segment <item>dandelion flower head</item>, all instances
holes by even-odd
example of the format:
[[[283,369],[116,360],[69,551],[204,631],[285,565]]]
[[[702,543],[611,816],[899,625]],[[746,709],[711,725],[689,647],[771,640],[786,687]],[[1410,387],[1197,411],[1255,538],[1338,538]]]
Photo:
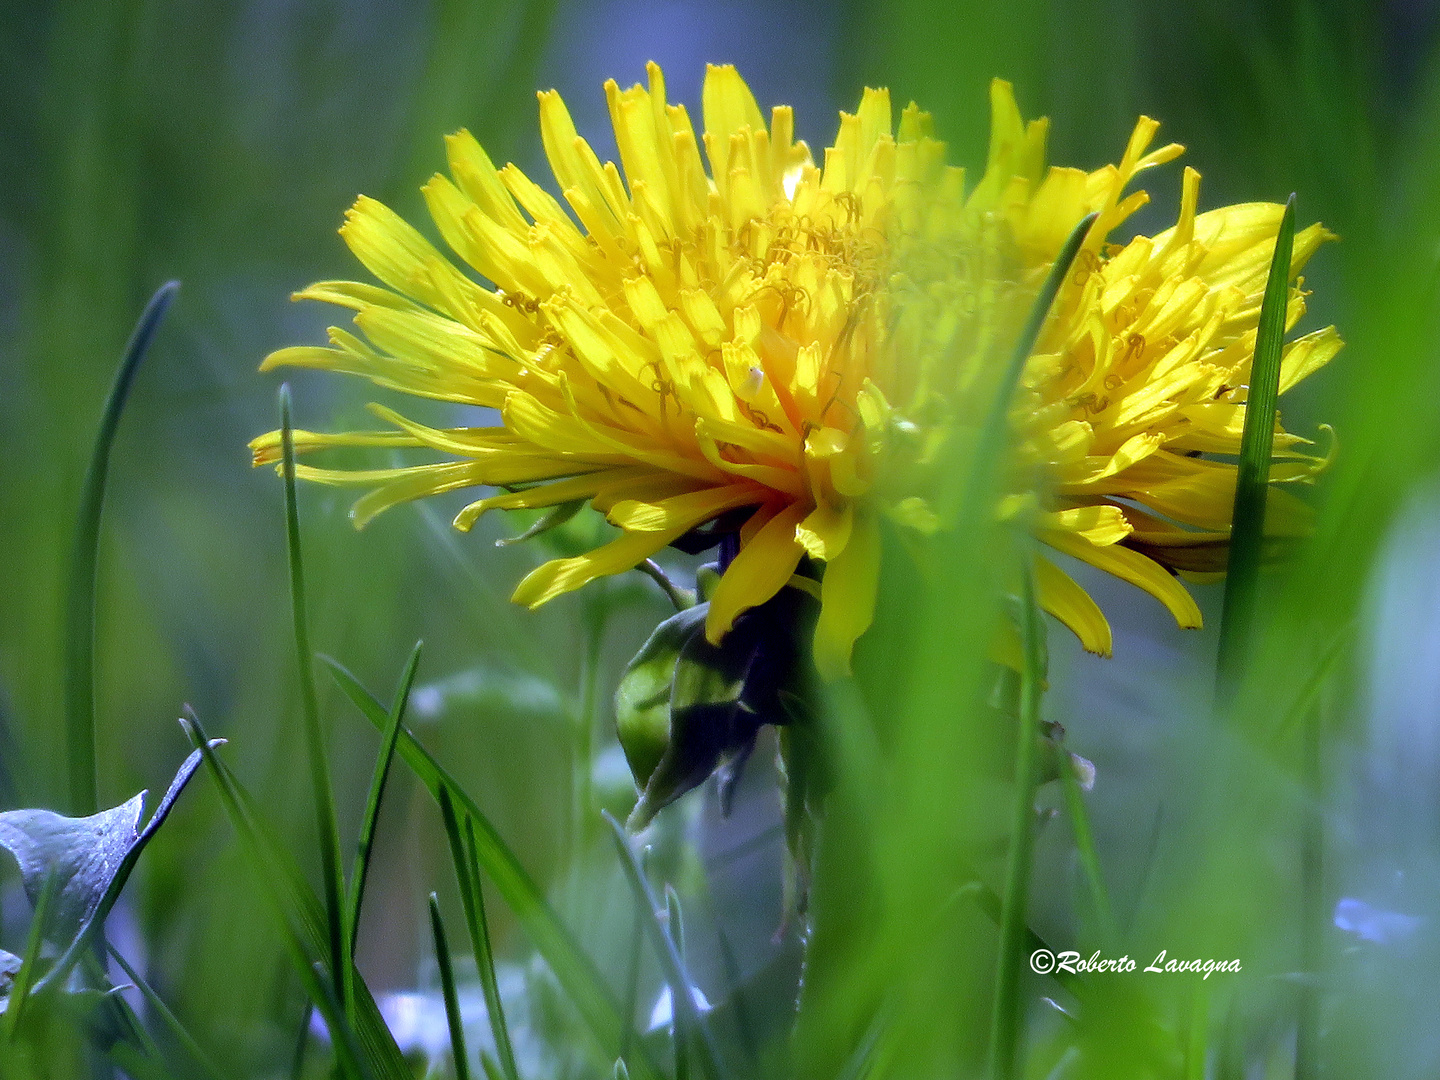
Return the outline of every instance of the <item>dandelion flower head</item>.
[[[707,69],[699,136],[684,106],[668,103],[661,69],[650,64],[648,87],[605,85],[621,163],[602,163],[577,131],[558,93],[539,94],[541,139],[563,203],[512,164],[497,169],[467,131],[447,138],[449,172],[422,188],[447,256],[381,202],[360,197],[340,232],[378,284],[323,281],[296,295],[352,309],[354,329],[331,328],[329,345],[282,348],[263,362],[350,373],[403,393],[499,411],[499,425],[436,429],[374,404],[383,430],[326,434],[296,431],[297,454],[347,447],[420,447],[447,457],[431,463],[363,471],[300,465],[302,479],[370,488],[354,506],[357,527],[395,504],[466,487],[495,489],[461,510],[454,525],[468,530],[484,512],[591,504],[620,532],[585,554],[546,561],[521,581],[512,599],[533,606],[639,563],[704,526],[733,532],[735,551],[711,596],[705,633],[717,643],[745,610],[765,603],[808,566],[820,604],[813,654],[826,677],[848,672],[852,647],[874,617],[883,520],[923,535],[945,526],[937,475],[1006,352],[1009,334],[1078,221],[1098,213],[1029,361],[1011,415],[1020,459],[1040,482],[1003,498],[999,513],[1020,518],[1042,544],[1130,582],[1160,599],[1182,626],[1199,626],[1200,610],[1177,574],[1202,578],[1224,570],[1241,430],[1260,304],[1283,206],[1256,202],[1199,213],[1199,173],[1184,170],[1177,224],[1156,236],[1106,241],[1149,196],[1129,189],[1139,173],[1180,156],[1178,144],[1151,149],[1159,124],[1141,117],[1118,163],[1092,172],[1045,165],[1046,120],[1024,122],[1008,83],[991,84],[992,138],[985,171],[972,186],[933,136],[930,116],[911,103],[895,118],[887,90],[868,90],[817,163],[783,105],[765,115],[733,66]],[[1035,559],[1039,601],[1097,654],[1111,652],[1110,626],[1094,601],[1056,561]],[[1279,484],[1309,479],[1323,463],[1299,437],[1277,429],[1267,528],[1279,536],[1306,531],[1306,505]],[[1282,393],[1336,355],[1341,339],[1330,327],[1288,342],[1281,370]],[[1296,274],[1329,234],[1317,224],[1296,233],[1291,271]],[[278,432],[251,443],[257,465],[279,458]],[[1291,286],[1287,328],[1305,312],[1299,278]]]

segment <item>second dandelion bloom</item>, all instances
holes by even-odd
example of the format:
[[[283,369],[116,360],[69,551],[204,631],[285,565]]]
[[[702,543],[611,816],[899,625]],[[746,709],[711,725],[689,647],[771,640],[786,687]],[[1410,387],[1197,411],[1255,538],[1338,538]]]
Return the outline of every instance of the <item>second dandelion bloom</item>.
[[[423,188],[448,256],[381,203],[361,197],[341,230],[352,251],[381,284],[322,282],[297,295],[353,309],[356,332],[332,327],[330,345],[283,348],[264,362],[348,372],[410,394],[499,411],[500,426],[432,429],[377,404],[380,431],[296,434],[296,453],[364,446],[428,448],[446,460],[370,471],[300,466],[302,478],[369,488],[354,507],[357,525],[401,502],[463,488],[494,488],[455,518],[467,530],[484,512],[591,504],[621,531],[594,551],[541,564],[518,585],[513,599],[531,607],[636,564],[700,529],[734,551],[711,597],[704,632],[719,643],[742,613],[794,584],[820,597],[813,653],[822,675],[841,676],[874,613],[883,520],[924,536],[946,527],[943,467],[984,409],[1022,318],[1067,236],[1088,213],[1098,213],[1027,365],[1012,412],[1017,477],[996,512],[1022,521],[1041,542],[1153,593],[1183,626],[1199,626],[1201,613],[1177,575],[1212,576],[1225,568],[1238,453],[1262,293],[1283,207],[1259,202],[1199,213],[1199,173],[1184,170],[1177,225],[1157,236],[1107,241],[1148,196],[1130,187],[1141,172],[1180,156],[1178,144],[1152,148],[1158,124],[1142,117],[1117,164],[1091,172],[1045,165],[1046,121],[1023,122],[1008,83],[991,85],[992,139],[985,172],[971,185],[914,104],[895,117],[887,91],[867,90],[819,161],[795,137],[791,109],[777,106],[767,120],[735,68],[707,70],[700,135],[683,106],[668,103],[661,69],[651,64],[648,87],[605,86],[622,166],[598,161],[555,92],[540,95],[540,133],[564,205],[512,164],[498,169],[468,132],[447,139],[450,171]],[[1039,601],[1096,653],[1110,653],[1110,628],[1095,602],[1056,562],[1037,556]],[[1308,511],[1282,484],[1309,479],[1323,463],[1304,439],[1278,429],[1267,527],[1278,536],[1304,533]],[[1281,368],[1282,393],[1334,357],[1342,342],[1330,327],[1290,341]],[[1315,224],[1295,235],[1293,274],[1330,235]],[[278,432],[252,443],[257,464],[279,457]],[[1291,289],[1288,326],[1305,311],[1299,279]]]

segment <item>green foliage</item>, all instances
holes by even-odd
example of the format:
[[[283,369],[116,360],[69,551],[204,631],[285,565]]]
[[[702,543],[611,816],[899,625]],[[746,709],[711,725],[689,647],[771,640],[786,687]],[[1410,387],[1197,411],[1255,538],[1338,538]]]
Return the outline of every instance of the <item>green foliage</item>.
[[[1295,230],[1295,195],[1290,195],[1277,234],[1257,328],[1236,483],[1217,665],[1221,691],[1227,698],[1233,694],[1235,683],[1242,673],[1253,635],[1258,578],[1261,562],[1280,377],[1291,284],[1290,264]]]
[[[617,1054],[628,1025],[619,1014],[611,994],[592,961],[578,945],[517,858],[472,798],[414,737],[402,728],[397,751],[438,803],[442,797],[463,810],[474,829],[475,843],[467,843],[467,858],[473,857],[520,920],[532,945],[547,962],[607,1055]],[[366,718],[380,728],[387,722],[384,708],[345,668],[333,660],[322,657],[341,688]],[[631,1071],[637,1076],[651,1076],[654,1070],[642,1059],[631,1061]]]
[[[777,9],[785,35],[750,9],[691,5],[605,31],[628,8],[518,3],[399,6],[56,2],[0,15],[0,85],[12,105],[0,141],[0,454],[0,752],[6,804],[83,814],[168,781],[178,749],[161,719],[189,699],[231,746],[207,757],[214,780],[173,812],[112,913],[146,1008],[96,995],[26,996],[60,957],[61,882],[36,915],[0,925],[0,999],[11,986],[0,1076],[70,1080],[96,1068],[77,1051],[83,1029],[135,1080],[195,1075],[203,1056],[232,1078],[285,1075],[307,1000],[330,1033],[309,1038],[302,1075],[418,1076],[424,1066],[387,1034],[371,989],[427,986],[429,890],[456,926],[450,984],[485,1074],[514,1080],[491,1026],[502,1018],[520,1076],[669,1076],[670,1036],[643,1023],[676,958],[717,1008],[706,1014],[719,1063],[762,1078],[979,1075],[985,1067],[997,968],[1040,948],[1243,957],[1240,977],[1045,977],[1021,972],[1027,1076],[1379,1075],[1407,1080],[1436,1074],[1434,1048],[1415,1036],[1432,1013],[1436,908],[1422,680],[1428,623],[1395,621],[1396,597],[1427,579],[1395,577],[1433,541],[1395,523],[1425,514],[1440,458],[1436,250],[1440,244],[1440,86],[1429,25],[1396,6],[1202,1],[1193,5],[915,0]],[[1252,631],[1237,656],[1230,725],[1210,723],[1220,587],[1195,587],[1211,629],[1181,635],[1128,587],[1093,584],[1116,629],[1116,658],[1101,663],[1054,633],[1044,714],[1096,768],[1093,791],[1042,761],[1028,921],[1003,910],[1020,750],[986,655],[1020,553],[981,514],[927,555],[887,539],[880,615],[856,654],[857,681],[833,689],[813,728],[782,722],[793,838],[809,830],[815,862],[778,900],[784,841],[767,731],[724,823],[707,785],[672,799],[745,744],[728,737],[714,759],[698,719],[746,700],[732,668],[704,658],[675,678],[700,616],[686,612],[646,645],[671,603],[639,575],[601,600],[606,631],[593,641],[588,596],[521,613],[505,597],[549,541],[572,552],[604,527],[588,510],[519,545],[499,518],[455,536],[446,504],[395,511],[356,536],[335,491],[301,485],[290,505],[306,523],[301,647],[294,640],[274,476],[246,470],[243,442],[273,423],[273,384],[253,369],[269,348],[324,336],[318,314],[283,299],[304,282],[356,272],[332,230],[361,190],[418,216],[418,183],[443,164],[442,133],[468,125],[492,153],[543,179],[532,91],[558,81],[588,136],[606,123],[600,80],[637,78],[632,52],[665,61],[672,97],[699,114],[695,52],[742,66],[767,106],[802,89],[849,110],[866,82],[932,111],[953,163],[983,164],[988,79],[1010,78],[1028,115],[1049,114],[1052,159],[1089,168],[1115,158],[1137,113],[1159,117],[1204,175],[1200,208],[1299,191],[1299,205],[1342,236],[1307,268],[1308,327],[1337,322],[1349,344],[1334,365],[1279,402],[1290,431],[1335,425],[1339,453],[1313,489],[1316,535],[1254,579]],[[672,766],[649,803],[647,897],[599,836],[575,829],[603,804],[623,820],[633,795],[620,752],[646,787],[672,745]],[[128,388],[124,421],[95,432],[137,309],[171,275],[187,290]],[[374,389],[299,373],[292,388],[300,427],[359,427]],[[1333,925],[1345,897],[1427,921],[1408,938],[1382,946]],[[811,936],[796,1038],[773,1034],[794,1015],[796,905],[806,897]],[[1179,171],[1147,173],[1146,232],[1173,221]],[[683,952],[655,919],[659,882],[673,885],[686,918]],[[312,649],[343,657],[355,674],[305,690]],[[729,1022],[740,997],[761,1031],[754,1070]],[[796,115],[813,148],[834,128],[818,101]],[[428,420],[444,426],[495,422],[436,402]],[[401,660],[418,637],[427,640],[423,686]],[[604,700],[623,677],[618,751]],[[666,580],[689,587],[692,565],[667,555]],[[455,832],[415,799],[450,799]],[[80,978],[102,986],[88,946],[74,956]],[[405,670],[388,708],[359,688],[390,683]],[[733,974],[718,960],[719,928],[740,955]],[[795,744],[819,732],[836,750],[825,759]],[[704,1044],[691,1028],[689,1069],[703,1073]],[[377,734],[343,723],[353,700]]]
[[[94,663],[96,584],[101,517],[111,452],[120,419],[136,375],[154,336],[180,285],[172,280],[155,292],[138,321],[125,350],[105,407],[85,478],[72,548],[65,631],[67,743],[71,806],[79,814],[91,814],[97,809],[97,785],[95,755]]]

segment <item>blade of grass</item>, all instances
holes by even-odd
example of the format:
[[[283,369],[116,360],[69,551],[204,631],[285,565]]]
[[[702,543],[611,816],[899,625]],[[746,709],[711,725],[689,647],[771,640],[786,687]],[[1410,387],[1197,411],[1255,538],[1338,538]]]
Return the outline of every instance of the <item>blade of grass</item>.
[[[138,973],[119,951],[110,946],[108,951],[127,977],[141,992],[149,1005],[164,1023],[167,1029],[203,1074],[213,1080],[218,1080],[223,1075],[209,1059],[193,1037],[163,1000]]]
[[[480,870],[475,851],[473,820],[466,816],[464,838],[454,811],[453,802],[448,792],[442,787],[438,801],[460,889],[461,899],[496,1047],[506,1080],[518,1080],[518,1073],[498,987],[481,885]]]
[[[1355,626],[1347,623],[1332,639],[1322,652],[1306,675],[1291,705],[1273,731],[1269,743],[1272,749],[1276,747],[1310,715],[1317,700],[1355,637]]]
[[[297,1032],[295,1044],[292,1054],[290,1073],[291,1080],[302,1080],[309,1041],[309,1031],[314,1009],[313,1003],[307,996],[302,1014],[302,1020]]]
[[[348,1077],[366,1077],[369,1071],[362,1070],[354,1033],[333,992],[333,980],[322,977],[308,953],[302,929],[296,926],[290,909],[280,891],[277,876],[272,874],[274,860],[268,857],[258,830],[239,795],[238,785],[223,767],[197,724],[188,719],[181,721],[183,728],[203,757],[219,791],[222,805],[262,885],[262,892],[282,930],[281,938],[304,988],[325,1020],[340,1067]]]
[[[1024,563],[1021,614],[1024,667],[1021,675],[1012,836],[1008,857],[1000,933],[1000,945],[991,1028],[990,1075],[994,1080],[1010,1080],[1022,1071],[1017,1059],[1023,1019],[1020,984],[1029,934],[1027,918],[1035,823],[1034,798],[1039,772],[1039,727],[1041,698],[1044,681],[1044,629],[1036,599],[1033,572],[1028,560]]]
[[[1185,1050],[1184,1080],[1205,1080],[1206,1074],[1209,1021],[1209,991],[1202,983],[1194,992],[1188,1019],[1188,1034]]]
[[[618,1057],[628,1023],[591,958],[580,948],[525,869],[477,804],[406,728],[402,727],[397,752],[438,802],[440,790],[445,789],[456,806],[464,810],[474,821],[477,857],[487,876],[513,911],[533,945],[549,965],[594,1036],[607,1059]],[[337,683],[366,719],[382,730],[386,722],[386,709],[338,662],[322,655],[318,658],[329,668]],[[636,1080],[651,1080],[659,1074],[643,1044],[636,1044],[627,1060]]]
[[[465,1046],[464,1033],[456,990],[450,953],[436,894],[432,892],[429,897],[429,911],[437,963],[439,970],[449,1032],[453,1064],[456,1080],[469,1080],[469,1064]]]
[[[686,1020],[688,1012],[675,1007],[672,999],[672,1036],[674,1052],[674,1080],[689,1080],[689,1026]],[[683,924],[678,895],[672,886],[667,883],[664,894],[666,915],[666,933],[683,965],[685,955]]]
[[[111,1023],[124,1027],[135,1044],[145,1055],[146,1067],[157,1071],[161,1075],[168,1077],[172,1075],[167,1059],[136,1013],[123,996],[119,987],[108,993],[101,1007],[112,1012]],[[122,1035],[114,1045],[124,1045],[126,1036]],[[110,1052],[113,1057],[113,1046]]]
[[[295,484],[295,457],[289,388],[287,383],[279,389],[282,441],[282,464],[291,604],[318,841],[322,865],[322,884],[325,907],[330,971],[337,995],[349,1004],[350,998],[347,987],[351,959],[344,930],[341,897],[345,893],[337,821],[314,680],[313,659],[309,644],[304,572]]]
[[[138,1080],[178,1080],[172,1072],[155,1056],[144,1053],[133,1045],[122,1040],[115,1043],[107,1052],[110,1061],[123,1072],[125,1076]]]
[[[732,988],[728,995],[734,1011],[737,1034],[751,1074],[758,1075],[761,1069],[759,1049],[743,983],[741,970],[728,936],[725,932],[714,905],[713,896],[707,894],[709,913],[716,932],[716,939],[727,980]]]
[[[37,900],[20,967],[12,983],[3,1023],[3,1041],[10,1042],[18,1028],[21,1015],[35,979],[44,933],[54,901],[59,891],[57,876],[52,873],[47,878]]]
[[[863,1080],[873,1072],[877,1047],[884,1028],[884,1016],[878,1013],[863,1037],[844,1064],[836,1080]]]
[[[625,984],[624,1015],[627,1019],[624,1030],[617,1063],[621,1063],[629,1057],[635,1036],[634,1021],[639,1001],[641,950],[643,946],[643,924],[644,914],[637,905],[632,926]]]
[[[648,917],[644,920],[671,992],[672,1014],[677,1024],[683,1023],[694,1032],[701,1065],[710,1080],[718,1080],[723,1074],[720,1068],[719,1056],[707,1024],[697,1009],[691,991],[691,983],[675,943],[661,924],[658,917],[659,905],[643,873],[623,826],[606,810],[601,813],[611,829],[622,867],[637,904]]]
[[[1000,457],[1010,438],[1009,415],[1010,404],[1030,356],[1049,316],[1051,308],[1087,235],[1099,214],[1092,212],[1076,225],[1060,250],[1029,313],[983,423],[960,509],[962,522],[975,520],[989,500]]]
[[[393,698],[371,782],[360,830],[356,856],[350,879],[350,888],[345,917],[349,955],[353,957],[356,949],[360,915],[381,803],[412,686],[416,675],[422,643],[417,641],[408,660]]]
[[[1002,898],[977,877],[956,890],[951,900],[968,899],[998,927],[1003,923],[1003,903]],[[1081,975],[1064,972],[1057,969],[1049,976],[1083,1004],[1087,1001],[1088,993],[1086,983]],[[1038,950],[1054,953],[1047,941],[1027,926],[1023,954],[1028,955]]]
[[[298,866],[265,825],[252,796],[215,753],[206,755],[207,766],[219,777],[222,806],[235,825],[242,848],[255,870],[268,904],[285,929],[292,930],[303,948],[298,960],[291,950],[303,988],[331,1029],[333,1043],[335,1027],[326,1011],[327,1003],[319,1000],[310,956],[324,956],[327,944],[324,910]],[[411,1080],[410,1070],[362,978],[355,980],[354,1020],[345,1027],[356,1037],[373,1080]],[[187,708],[186,729],[191,738],[204,732],[193,712]],[[327,994],[333,980],[321,980],[317,988]]]
[[[472,883],[472,895],[476,918],[474,930],[482,947],[476,952],[480,975],[494,1034],[508,1080],[519,1080],[519,1072],[515,1061],[512,1043],[500,995],[486,910],[484,904],[483,887],[473,820],[467,813],[465,820],[466,844],[466,861],[470,868]]]
[[[1059,765],[1066,804],[1078,855],[1086,877],[1104,941],[1108,948],[1118,943],[1118,926],[1115,920],[1094,840],[1083,792],[1063,742],[1057,748],[1060,758]]]
[[[1321,1011],[1322,945],[1328,921],[1328,906],[1325,902],[1325,825],[1323,809],[1325,790],[1322,749],[1323,721],[1327,710],[1322,707],[1314,710],[1302,732],[1301,771],[1305,795],[1302,811],[1300,846],[1300,966],[1304,980],[1300,988],[1297,1020],[1294,1080],[1313,1080],[1322,1073],[1321,1041],[1322,1021]]]
[[[1262,555],[1270,467],[1273,454],[1275,418],[1288,305],[1295,216],[1295,196],[1291,194],[1282,217],[1261,308],[1246,403],[1233,508],[1231,535],[1220,630],[1217,669],[1217,696],[1223,709],[1231,705],[1253,642],[1257,588]]]
[[[105,406],[84,480],[70,559],[64,635],[64,691],[70,812],[75,816],[90,816],[98,810],[98,789],[96,764],[94,682],[96,592],[99,535],[109,461],[118,424],[139,367],[158,328],[180,285],[172,280],[155,291],[131,334]]]

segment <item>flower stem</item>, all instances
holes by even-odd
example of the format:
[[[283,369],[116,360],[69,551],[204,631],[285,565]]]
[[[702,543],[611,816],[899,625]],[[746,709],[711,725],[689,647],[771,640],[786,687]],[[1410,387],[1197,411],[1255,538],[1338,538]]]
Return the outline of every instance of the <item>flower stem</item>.
[[[1034,798],[1039,772],[1039,731],[1041,698],[1045,671],[1043,624],[1036,601],[1033,572],[1027,559],[1024,566],[1021,613],[1024,665],[1020,680],[1019,722],[1012,830],[1001,921],[999,958],[992,1017],[989,1074],[993,1080],[1010,1080],[1019,1074],[1018,1050],[1022,1027],[1022,1005],[1019,992],[1028,940],[1027,914],[1035,825]]]

